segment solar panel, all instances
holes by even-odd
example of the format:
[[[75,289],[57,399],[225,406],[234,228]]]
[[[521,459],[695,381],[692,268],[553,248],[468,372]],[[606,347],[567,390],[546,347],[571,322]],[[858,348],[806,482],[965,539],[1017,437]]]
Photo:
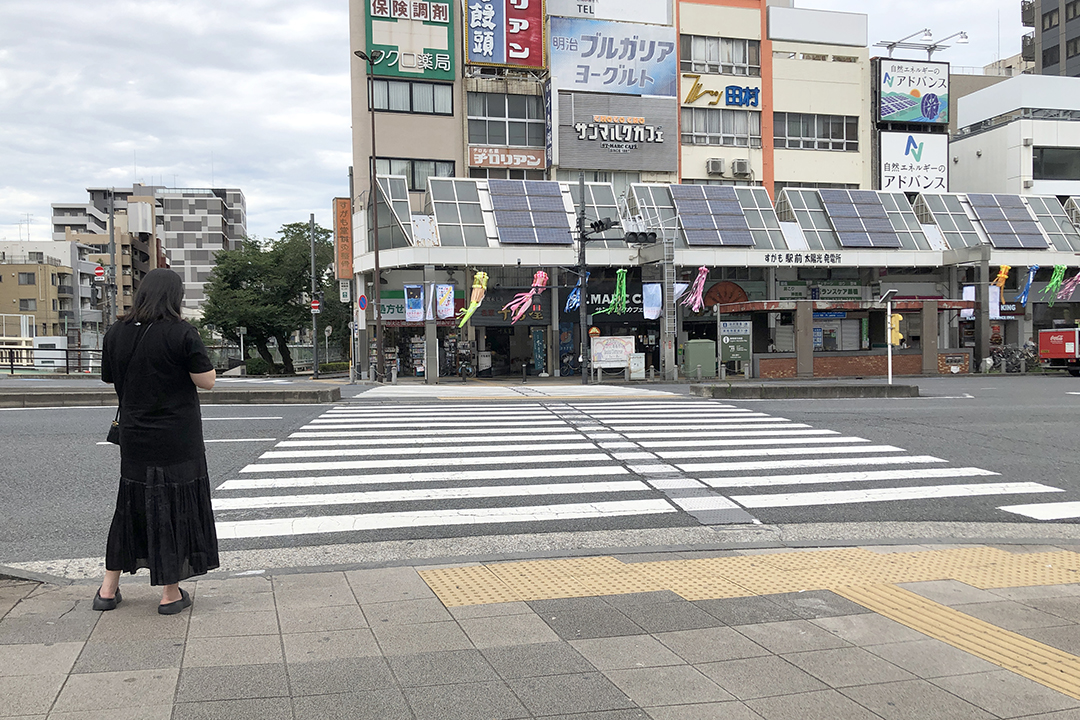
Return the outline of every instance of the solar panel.
[[[1005,218],[1011,221],[1031,221],[1031,216],[1026,207],[1002,206],[1001,211]]]
[[[555,181],[488,180],[488,186],[500,242],[513,243],[571,244],[573,240],[570,221],[565,209],[561,186]]]
[[[554,181],[537,181],[524,181],[524,189],[526,194],[530,196],[562,196],[562,191],[560,185]],[[508,181],[517,183],[519,181]]]
[[[565,213],[565,207],[562,196],[555,197],[549,196],[534,196],[530,195],[528,198],[530,209],[534,210],[551,211],[557,211]]]
[[[849,194],[852,202],[856,204],[880,204],[880,200],[875,192],[864,190],[850,190]]]
[[[687,199],[705,199],[705,193],[703,188],[708,186],[690,185],[670,185],[669,189],[672,198],[676,200]]]
[[[722,240],[724,245],[733,246],[751,246],[755,245],[753,235],[749,229],[737,230],[726,231],[722,233]]]
[[[870,236],[865,233],[843,232],[837,232],[842,247],[872,247]]]
[[[515,243],[533,243],[537,242],[535,229],[530,228],[508,227],[499,227],[498,230],[500,242]]]
[[[684,228],[683,231],[686,237],[688,244],[695,245],[723,245],[720,235],[716,230],[697,230]]]
[[[863,222],[857,217],[832,216],[833,228],[839,232],[846,232],[851,231],[858,232],[864,230]]]
[[[1006,213],[999,207],[995,206],[978,206],[978,216],[983,220],[1006,220]]]
[[[834,189],[823,189],[818,191],[820,198],[840,241],[841,246],[846,247],[898,248],[902,246],[900,239],[893,229],[886,210],[879,196],[874,191],[850,191]]]
[[[676,204],[677,208],[680,213],[691,214],[710,214],[710,210],[708,202],[704,200],[688,199],[677,199]]]
[[[884,232],[895,231],[892,222],[887,218],[879,218],[867,217],[862,219],[862,222],[865,228],[869,232]]]
[[[999,205],[993,194],[968,193],[967,196],[969,203],[974,207],[998,207]]]
[[[846,202],[825,202],[826,209],[830,216],[852,218],[859,218],[859,209],[853,204]]]
[[[493,195],[507,195],[524,196],[525,190],[523,181],[507,180],[488,180],[489,191]]]
[[[1012,195],[996,194],[994,196],[997,201],[998,205],[1004,208],[1014,207],[1025,208],[1026,211],[1025,205],[1023,200],[1020,196]]]
[[[919,102],[914,98],[909,95],[899,94],[893,95],[883,96],[881,100],[881,115],[883,119],[912,107]]]
[[[712,216],[707,215],[683,215],[681,219],[683,227],[689,229],[716,229]]]
[[[1032,218],[1027,207],[1019,196],[999,194],[969,193],[967,198],[978,219],[987,233],[993,247],[1005,249],[1047,249],[1049,246],[1038,225]]]
[[[734,187],[728,186],[707,185],[703,187],[705,197],[711,201],[717,200],[722,201],[728,201],[739,202]]]
[[[844,203],[851,204],[851,199],[847,190],[832,189],[821,189],[819,194],[823,202],[828,203]]]
[[[539,227],[535,230],[538,242],[544,244],[570,244],[572,241],[572,237],[568,228],[543,227]]]
[[[741,206],[737,201],[709,200],[709,207],[714,215],[743,215],[743,211]]]

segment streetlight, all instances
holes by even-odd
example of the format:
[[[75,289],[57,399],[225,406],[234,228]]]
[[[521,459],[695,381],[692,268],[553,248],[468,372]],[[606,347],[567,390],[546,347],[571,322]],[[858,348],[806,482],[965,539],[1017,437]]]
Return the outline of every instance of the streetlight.
[[[893,373],[892,346],[890,330],[891,329],[892,307],[892,302],[891,298],[898,292],[895,288],[890,288],[879,298],[878,302],[886,301],[886,332],[888,385],[892,385]]]
[[[898,48],[902,49],[926,51],[928,61],[932,59],[932,53],[949,47],[943,43],[953,38],[957,38],[957,44],[967,44],[969,40],[967,33],[963,31],[955,33],[935,42],[932,32],[927,28],[895,41],[879,41],[873,47],[885,47],[888,51],[888,56],[892,58],[893,50]],[[917,35],[921,35],[918,42],[908,42]]]
[[[369,173],[369,195],[372,206],[372,231],[374,258],[374,308],[376,331],[376,347],[377,365],[373,382],[381,375],[385,376],[386,370],[384,358],[384,330],[381,309],[381,281],[377,186],[375,108],[373,90],[374,65],[382,59],[383,51],[374,49],[368,53],[358,49],[353,54],[367,63],[367,90],[371,120],[371,149]]]
[[[948,46],[942,44],[946,41],[957,37],[956,44],[968,44],[969,40],[967,33],[963,31],[961,31],[934,43],[926,48],[928,61],[932,58],[932,54],[938,50],[946,49]]]

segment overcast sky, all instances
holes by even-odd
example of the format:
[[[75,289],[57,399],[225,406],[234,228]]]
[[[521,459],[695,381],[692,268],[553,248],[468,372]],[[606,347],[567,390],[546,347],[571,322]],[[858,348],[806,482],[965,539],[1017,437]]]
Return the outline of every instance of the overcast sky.
[[[86,202],[90,186],[130,186],[133,181],[175,187],[238,187],[246,194],[249,234],[267,238],[286,222],[306,221],[312,211],[323,226],[330,226],[330,199],[348,194],[347,173],[350,162],[348,0],[0,0],[0,240],[50,239],[52,202]],[[981,66],[1020,50],[1020,0],[796,0],[796,6],[868,13],[870,45],[930,28],[938,39],[964,29],[972,40],[934,56],[961,66]]]

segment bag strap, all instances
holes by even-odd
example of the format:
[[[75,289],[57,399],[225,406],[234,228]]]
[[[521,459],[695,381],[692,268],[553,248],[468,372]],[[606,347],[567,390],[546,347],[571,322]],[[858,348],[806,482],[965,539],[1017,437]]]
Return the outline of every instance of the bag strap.
[[[128,370],[131,367],[136,356],[136,353],[142,341],[154,323],[151,322],[137,339],[132,351],[132,354],[128,364]],[[119,420],[120,413],[119,400],[123,393],[123,387],[126,383],[125,381],[118,389],[118,407],[116,415],[116,420]],[[125,378],[126,380],[127,370],[125,370]]]

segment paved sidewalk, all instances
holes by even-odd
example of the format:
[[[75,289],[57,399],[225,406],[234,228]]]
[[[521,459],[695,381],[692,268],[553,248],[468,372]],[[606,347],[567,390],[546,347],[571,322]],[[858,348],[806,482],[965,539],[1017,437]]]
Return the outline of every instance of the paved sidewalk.
[[[183,584],[195,598],[192,609],[168,618],[154,612],[160,593],[141,576],[122,581],[124,601],[117,610],[99,614],[90,608],[96,584],[62,586],[0,579],[0,718],[250,718],[477,719],[556,718],[582,720],[816,719],[977,719],[1080,720],[1080,596],[1080,555],[1070,546],[909,546],[837,549],[676,553],[431,567],[207,578]]]

